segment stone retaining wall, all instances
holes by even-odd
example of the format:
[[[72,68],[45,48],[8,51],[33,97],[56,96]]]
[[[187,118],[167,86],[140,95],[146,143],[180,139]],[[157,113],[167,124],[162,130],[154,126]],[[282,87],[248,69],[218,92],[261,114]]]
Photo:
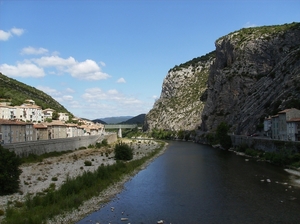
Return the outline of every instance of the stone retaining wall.
[[[48,140],[32,141],[16,143],[7,144],[1,145],[5,148],[15,152],[19,157],[25,157],[31,154],[41,155],[42,154],[57,151],[62,151],[75,150],[81,147],[88,147],[89,145],[93,145],[97,142],[102,142],[103,139],[107,139],[108,145],[118,140],[117,139],[116,133],[111,133],[113,134],[103,135],[83,136],[70,138],[52,139]]]

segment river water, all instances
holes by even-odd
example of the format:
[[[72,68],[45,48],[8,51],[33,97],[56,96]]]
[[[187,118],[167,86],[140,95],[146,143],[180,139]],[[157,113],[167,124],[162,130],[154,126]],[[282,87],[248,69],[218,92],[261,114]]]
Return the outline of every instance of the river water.
[[[89,215],[77,224],[92,223],[132,223],[156,224],[160,219],[166,223],[179,224],[190,223],[200,224],[208,223],[300,223],[300,187],[294,184],[294,178],[283,169],[264,162],[260,162],[236,155],[232,152],[225,151],[199,144],[188,142],[178,142],[172,141],[169,145],[165,153],[152,162],[148,167],[140,172],[125,184],[123,191],[101,209]],[[127,221],[121,221],[124,217]]]

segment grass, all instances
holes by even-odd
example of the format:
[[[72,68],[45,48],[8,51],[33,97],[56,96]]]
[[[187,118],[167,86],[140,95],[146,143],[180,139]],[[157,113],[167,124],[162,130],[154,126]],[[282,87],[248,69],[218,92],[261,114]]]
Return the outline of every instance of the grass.
[[[73,152],[72,150],[67,150],[69,151],[64,151],[58,152],[56,151],[47,153],[40,155],[30,154],[26,157],[21,158],[21,162],[24,163],[31,163],[42,162],[43,160],[44,159],[52,157],[59,157],[59,156]]]
[[[259,158],[262,160],[268,161],[273,164],[281,166],[289,167],[294,168],[299,168],[300,166],[300,153],[288,153],[285,151],[280,150],[277,152],[267,152],[250,148],[245,145],[240,145],[237,149],[237,151],[242,152],[249,156]]]
[[[8,205],[6,212],[6,216],[3,223],[10,224],[18,223],[29,224],[35,224],[46,223],[46,219],[51,219],[64,212],[76,209],[85,201],[93,197],[98,195],[112,184],[121,180],[124,175],[131,174],[134,170],[138,168],[148,160],[154,156],[164,147],[164,143],[161,143],[160,147],[151,152],[146,156],[140,159],[129,161],[131,162],[123,162],[117,161],[115,164],[106,166],[99,166],[95,172],[84,172],[82,175],[75,178],[67,178],[66,182],[57,190],[50,188],[46,195],[27,196],[23,207],[19,208],[15,208]]]

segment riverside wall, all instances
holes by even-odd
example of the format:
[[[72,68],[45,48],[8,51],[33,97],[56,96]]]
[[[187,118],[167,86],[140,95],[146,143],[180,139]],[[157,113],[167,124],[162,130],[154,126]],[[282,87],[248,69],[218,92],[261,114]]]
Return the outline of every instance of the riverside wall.
[[[84,136],[68,138],[55,139],[35,141],[22,142],[16,143],[7,144],[1,145],[5,148],[11,151],[14,151],[17,155],[21,157],[25,157],[31,154],[40,155],[46,153],[57,151],[58,152],[63,151],[74,150],[78,149],[82,147],[88,147],[89,145],[93,145],[97,142],[102,142],[102,140],[107,139],[108,144],[111,144],[117,141],[117,137],[116,133],[111,133],[113,134],[101,135]]]
[[[268,152],[276,152],[289,151],[293,153],[300,153],[300,142],[296,141],[285,141],[277,140],[266,138],[253,137],[247,136],[235,135],[231,135],[231,139],[232,141],[233,147],[237,147],[243,144],[246,145],[251,148],[258,150],[262,150]]]

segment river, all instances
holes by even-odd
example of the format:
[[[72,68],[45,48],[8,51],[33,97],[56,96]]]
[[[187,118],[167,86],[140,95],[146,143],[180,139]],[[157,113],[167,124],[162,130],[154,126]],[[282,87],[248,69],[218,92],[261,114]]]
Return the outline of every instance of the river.
[[[92,223],[132,223],[156,224],[160,219],[166,223],[179,224],[190,223],[200,224],[208,223],[300,223],[300,188],[294,182],[295,177],[286,172],[283,168],[237,155],[232,152],[216,149],[209,146],[188,142],[181,142],[171,141],[164,153],[150,164],[147,168],[141,171],[125,184],[124,190],[102,208],[81,220],[77,224]],[[127,220],[121,222],[122,218]]]

